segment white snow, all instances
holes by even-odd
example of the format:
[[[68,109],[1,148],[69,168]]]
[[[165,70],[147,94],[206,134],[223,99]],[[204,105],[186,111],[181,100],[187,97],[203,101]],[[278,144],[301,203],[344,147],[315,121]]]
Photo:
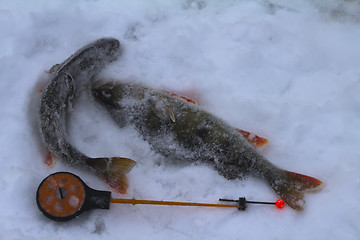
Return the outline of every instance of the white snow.
[[[0,239],[293,239],[357,239],[360,234],[360,209],[358,201],[360,194],[360,67],[360,0],[310,0],[296,1],[274,0],[199,0],[75,1],[65,0],[42,1],[0,0],[0,98],[1,102],[0,135],[1,156],[0,167]],[[66,59],[79,48],[94,40],[106,36],[118,38],[124,46],[124,55],[103,74],[114,79],[129,79],[155,87],[174,91],[195,93],[204,108],[238,127],[268,138],[271,143],[260,151],[273,163],[286,169],[319,178],[326,184],[321,192],[306,194],[305,211],[297,212],[289,208],[279,210],[273,207],[250,205],[245,212],[229,209],[154,206],[137,206],[112,204],[110,211],[98,210],[83,214],[77,219],[64,223],[53,222],[42,215],[35,203],[36,189],[43,178],[57,171],[69,171],[81,176],[86,183],[97,189],[111,190],[105,182],[85,170],[74,169],[58,160],[52,168],[43,163],[47,153],[39,139],[37,124],[38,105],[47,70]],[[217,203],[218,198],[235,198],[246,196],[248,200],[272,201],[278,198],[265,183],[256,179],[228,181],[213,170],[205,166],[187,166],[157,165],[159,156],[130,129],[119,129],[106,112],[82,96],[74,108],[69,125],[72,140],[79,149],[91,156],[117,155],[134,159],[139,164],[128,174],[130,186],[126,197],[113,192],[113,197]]]

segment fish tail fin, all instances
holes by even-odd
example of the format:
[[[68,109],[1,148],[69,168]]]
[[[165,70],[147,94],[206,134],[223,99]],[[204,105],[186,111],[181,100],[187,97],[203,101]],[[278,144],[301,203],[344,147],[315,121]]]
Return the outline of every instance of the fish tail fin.
[[[122,194],[126,194],[128,186],[128,180],[126,176],[124,175],[126,174],[133,168],[136,163],[136,162],[130,159],[126,158],[117,157],[113,157],[112,159],[111,157],[111,162],[108,168],[108,172],[105,177],[106,181],[109,185],[120,193]]]
[[[87,161],[88,165],[103,176],[108,184],[117,191],[122,194],[126,194],[126,191],[128,187],[128,181],[125,175],[132,169],[136,162],[128,158],[116,157],[110,158],[91,158]]]
[[[315,178],[297,173],[292,172],[288,171],[283,171],[283,178],[272,180],[271,185],[275,192],[291,207],[296,210],[302,210],[305,202],[304,200],[304,196],[303,192],[313,191],[311,192],[319,191],[323,185],[321,181]]]
[[[107,184],[118,192],[122,194],[127,194],[128,182],[127,176],[116,173],[109,173],[105,178]]]

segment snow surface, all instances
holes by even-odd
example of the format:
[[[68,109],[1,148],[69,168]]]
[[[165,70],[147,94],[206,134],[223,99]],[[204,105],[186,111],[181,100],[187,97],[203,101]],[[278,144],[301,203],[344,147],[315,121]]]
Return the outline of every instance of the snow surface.
[[[0,143],[2,147],[0,167],[0,239],[235,239],[358,239],[360,232],[360,210],[358,202],[360,195],[360,120],[360,0],[310,0],[296,1],[274,0],[207,0],[69,1],[40,1],[0,0],[0,72],[1,126]],[[326,184],[322,192],[306,195],[305,211],[297,212],[289,208],[281,210],[267,206],[249,206],[245,212],[229,209],[149,206],[137,206],[113,204],[110,211],[98,210],[87,213],[77,219],[64,223],[53,222],[44,217],[36,207],[35,194],[38,185],[44,177],[57,171],[70,171],[81,176],[90,186],[99,189],[112,190],[102,180],[85,171],[73,168],[59,161],[51,168],[44,164],[45,150],[39,139],[37,124],[37,109],[47,69],[64,60],[79,48],[94,40],[106,36],[116,37],[123,43],[124,55],[103,73],[114,78],[137,81],[159,88],[191,93],[197,97],[204,108],[228,121],[232,125],[255,133],[270,139],[270,144],[260,151],[273,163],[284,168],[319,178]],[[84,95],[74,107],[69,126],[72,140],[77,147],[90,156],[118,155],[135,159],[138,164],[129,174],[130,186],[126,197],[115,193],[113,197],[165,200],[215,202],[221,197],[234,198],[245,196],[250,200],[276,201],[277,197],[264,182],[255,179],[228,181],[206,166],[190,166],[184,167],[157,165],[157,154],[130,129],[119,130],[109,116],[95,105]]]

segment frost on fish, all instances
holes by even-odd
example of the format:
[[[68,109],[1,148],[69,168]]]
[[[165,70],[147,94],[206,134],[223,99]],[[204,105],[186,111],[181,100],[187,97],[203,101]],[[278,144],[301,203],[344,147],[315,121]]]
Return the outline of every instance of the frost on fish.
[[[99,84],[91,89],[96,100],[105,106],[115,121],[122,127],[129,125],[134,126],[146,141],[150,143],[155,151],[163,155],[167,161],[178,164],[203,163],[211,166],[227,179],[236,179],[252,175],[266,180],[278,195],[292,207],[298,210],[302,209],[303,191],[307,189],[312,189],[322,184],[319,180],[306,176],[285,171],[275,166],[258,153],[250,143],[245,139],[241,133],[218,118],[187,101],[160,91],[135,84],[108,82],[102,84],[103,80],[99,80]]]
[[[269,143],[268,139],[264,138],[247,131],[241,129],[235,128],[238,132],[242,134],[244,138],[254,146],[258,148],[262,147],[268,144]],[[171,96],[172,96],[180,98],[188,102],[189,103],[196,104],[198,103],[194,100],[188,97],[180,95],[181,94],[174,93],[167,91],[163,91]],[[170,115],[173,114],[169,111],[168,111],[170,116],[173,121],[175,120],[174,116]],[[172,111],[170,107],[166,106],[169,108],[166,110],[170,110]]]
[[[67,133],[67,124],[69,112],[73,99],[76,97],[78,89],[87,85],[91,85],[94,77],[108,64],[118,58],[121,54],[120,41],[110,38],[104,38],[96,41],[79,50],[62,63],[52,68],[51,78],[49,84],[44,90],[41,100],[40,111],[40,130],[43,141],[53,156],[76,166],[88,168],[114,185],[121,192],[126,192],[127,182],[124,176],[133,166],[135,162],[129,159],[116,157],[92,158],[87,156],[70,144],[69,137]]]

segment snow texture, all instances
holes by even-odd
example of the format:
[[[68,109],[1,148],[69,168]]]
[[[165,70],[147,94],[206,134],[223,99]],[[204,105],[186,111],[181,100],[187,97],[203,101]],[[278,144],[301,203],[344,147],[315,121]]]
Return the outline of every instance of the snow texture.
[[[360,151],[358,145],[360,141],[360,66],[360,2],[356,0],[310,0],[296,1],[274,0],[235,0],[111,1],[40,1],[0,0],[0,70],[1,126],[0,143],[2,147],[0,169],[0,239],[221,239],[357,239],[360,233],[359,224]],[[123,56],[103,73],[105,77],[130,80],[163,89],[194,94],[204,108],[235,126],[268,138],[271,143],[260,152],[269,160],[282,168],[316,177],[326,184],[322,192],[305,195],[305,210],[299,213],[289,208],[281,210],[272,207],[250,205],[245,212],[229,209],[153,206],[137,206],[112,204],[110,211],[98,210],[83,214],[77,219],[64,223],[53,222],[42,215],[36,206],[35,197],[36,189],[43,178],[57,171],[69,171],[81,176],[87,184],[97,189],[112,190],[106,183],[86,170],[75,169],[59,160],[52,168],[43,163],[47,153],[39,138],[38,113],[40,91],[45,85],[48,71],[55,63],[60,63],[85,44],[102,37],[114,37],[120,40],[124,48]],[[97,106],[84,93],[76,103],[69,120],[69,134],[74,145],[89,156],[119,155],[133,159],[138,163],[129,174],[130,185],[127,196],[113,193],[113,197],[184,201],[217,202],[217,198],[236,198],[244,195],[250,200],[276,201],[276,195],[264,182],[254,179],[229,181],[207,166],[167,166],[157,164],[159,156],[130,128],[120,130],[105,111]]]

